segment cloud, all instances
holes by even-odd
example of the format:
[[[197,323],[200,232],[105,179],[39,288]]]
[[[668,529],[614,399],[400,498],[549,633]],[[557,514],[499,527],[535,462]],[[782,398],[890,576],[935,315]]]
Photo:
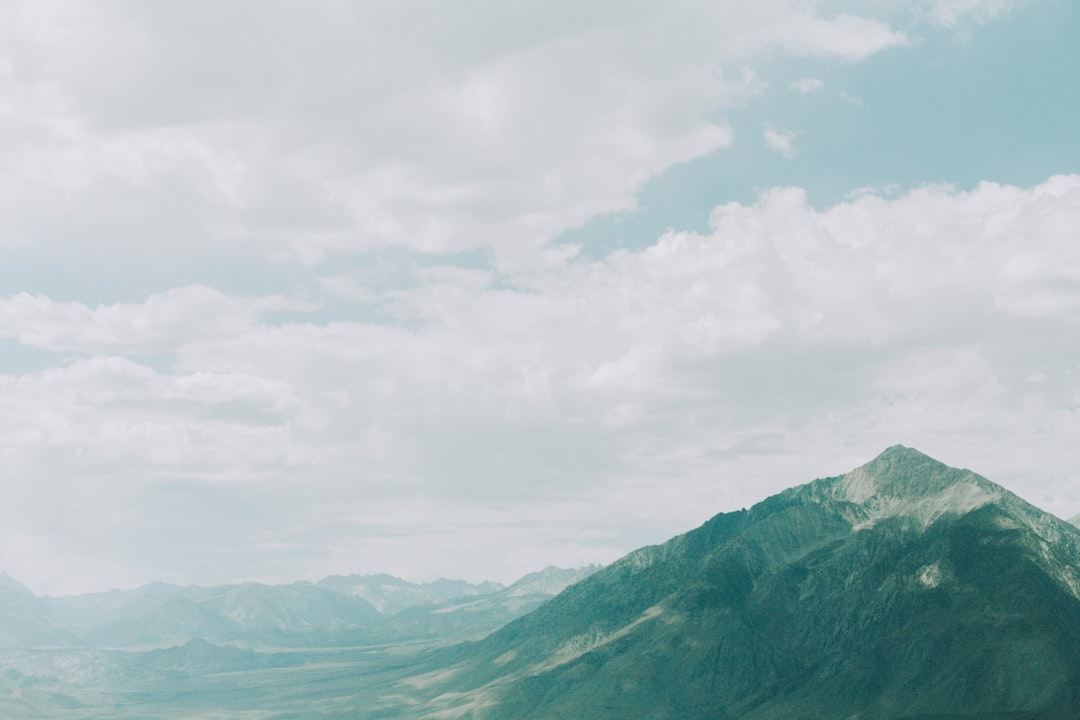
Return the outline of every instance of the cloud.
[[[806,77],[792,83],[791,88],[803,94],[811,94],[821,89],[824,85],[824,81],[817,78]]]
[[[177,577],[197,578],[190,557],[193,542],[249,549],[220,559],[203,579],[218,581],[253,573],[264,579],[297,577],[302,567],[336,571],[405,568],[435,572],[421,550],[440,533],[463,552],[452,572],[473,577],[500,566],[506,580],[538,556],[580,561],[592,548],[602,557],[686,529],[688,518],[748,504],[810,473],[845,470],[898,440],[982,472],[1066,513],[1080,503],[1060,479],[1080,470],[1074,442],[1080,384],[1073,343],[1080,304],[1080,253],[1073,238],[1080,198],[1080,176],[1058,176],[1030,189],[985,183],[967,192],[936,185],[893,197],[867,193],[827,209],[814,209],[798,188],[769,190],[755,203],[717,206],[707,233],[668,232],[649,246],[504,276],[452,267],[419,269],[410,282],[362,296],[394,320],[302,322],[260,316],[260,300],[239,301],[191,289],[139,303],[93,310],[35,298],[8,300],[37,309],[51,331],[18,336],[51,347],[174,347],[174,363],[157,370],[122,357],[90,355],[51,369],[0,377],[0,421],[6,466],[24,480],[4,503],[4,527],[25,545],[56,527],[46,549],[55,564],[83,562],[89,546],[112,559],[100,571],[116,578],[162,573],[131,538],[148,530],[140,518],[169,506],[178,514],[158,524],[154,541]],[[508,555],[471,565],[467,554],[484,537],[490,547],[516,546],[521,565]],[[139,338],[137,318],[171,318],[167,340]],[[187,317],[221,311],[226,331],[190,332]],[[594,513],[601,504],[603,520],[572,526],[527,508],[558,508],[559,518]],[[439,527],[416,532],[420,507],[450,507]],[[292,548],[279,552],[266,544],[270,535]],[[526,515],[532,524],[525,536],[514,529]],[[351,281],[338,274],[335,293]]]
[[[318,264],[330,256],[402,246],[432,254],[490,247],[510,263],[598,214],[635,208],[637,193],[649,179],[677,163],[701,157],[731,144],[731,131],[718,115],[745,100],[753,90],[727,76],[769,51],[857,60],[905,40],[883,22],[846,14],[826,19],[795,0],[769,0],[751,7],[735,2],[627,6],[608,2],[562,14],[536,3],[506,9],[469,1],[450,9],[428,2],[298,7],[285,3],[220,3],[214,10],[112,1],[90,10],[77,4],[20,3],[6,9],[3,36],[8,70],[0,79],[10,111],[1,117],[7,170],[0,174],[0,202],[12,209],[0,230],[0,245],[68,246],[92,244],[111,259],[145,262],[145,237],[154,237],[156,246],[213,249],[224,243],[253,245],[269,256]]]
[[[848,14],[841,14],[829,20],[811,16],[802,18],[800,28],[788,28],[778,24],[779,32],[790,33],[783,43],[786,48],[795,53],[816,56],[836,56],[853,61],[862,59],[887,49],[907,45],[910,41],[904,34],[879,21]]]
[[[320,4],[222,2],[213,9],[116,0],[96,4],[20,2],[0,7],[0,251],[7,288],[0,298],[0,342],[27,360],[0,377],[0,454],[11,481],[0,488],[0,564],[41,590],[85,589],[157,578],[182,581],[291,580],[311,573],[389,571],[510,579],[547,562],[575,564],[662,539],[717,511],[740,507],[813,473],[842,472],[898,441],[1017,484],[1030,498],[1075,512],[1076,428],[1080,378],[1072,345],[1080,299],[1075,233],[1079,179],[1062,175],[1032,188],[985,184],[964,192],[946,186],[862,189],[834,207],[814,208],[800,188],[767,189],[754,203],[722,203],[703,232],[671,230],[644,247],[605,253],[557,241],[559,234],[606,213],[633,210],[650,178],[735,142],[726,117],[764,98],[773,58],[850,63],[910,42],[893,24],[796,0],[593,4],[558,13],[548,4]],[[977,18],[997,5],[937,5],[941,23]],[[796,132],[766,125],[766,146],[793,157]],[[801,93],[822,86],[809,77],[794,84]]]
[[[936,24],[955,29],[968,24],[984,24],[1031,3],[1031,0],[921,0],[915,5],[916,13]]]
[[[793,142],[799,133],[793,131],[781,129],[771,124],[767,124],[763,133],[763,137],[767,146],[787,158],[792,160],[797,154]]]
[[[46,297],[20,293],[0,300],[0,338],[16,339],[28,347],[86,353],[146,353],[166,351],[200,338],[227,336],[239,330],[264,313],[298,307],[299,304],[278,296],[244,299],[229,298],[215,289],[203,286],[189,286],[151,295],[143,303],[122,303],[90,307],[78,302],[58,303]]]
[[[852,189],[844,194],[843,200],[850,202],[865,196],[876,196],[882,198],[894,198],[901,194],[901,189],[898,184],[891,183],[886,185],[876,186],[863,186]]]
[[[864,105],[864,101],[860,98],[856,96],[850,94],[846,92],[840,92],[839,97],[852,105],[857,107],[861,107]]]

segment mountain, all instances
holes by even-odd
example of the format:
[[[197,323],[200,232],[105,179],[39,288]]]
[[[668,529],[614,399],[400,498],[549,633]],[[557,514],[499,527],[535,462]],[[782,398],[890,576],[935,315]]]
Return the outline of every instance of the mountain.
[[[255,583],[211,587],[174,585],[156,582],[131,590],[117,590],[73,596],[40,598],[49,613],[61,625],[86,638],[92,645],[117,647],[182,643],[197,637],[221,640],[256,639],[276,634],[278,641],[290,635],[321,632],[333,643],[357,640],[356,634],[344,630],[377,624],[403,609],[417,605],[434,605],[458,597],[470,598],[504,589],[499,583],[472,584],[465,581],[442,579],[429,583],[415,584],[389,575],[349,576],[330,576],[315,584],[303,582],[274,586]]]
[[[239,641],[278,644],[320,644],[336,637],[345,640],[351,639],[351,631],[374,624],[381,618],[380,612],[361,598],[346,596],[305,582],[274,586],[248,582],[211,588],[194,586],[186,588],[162,585],[138,593],[126,603],[116,602],[112,612],[114,619],[87,631],[83,636],[89,644],[104,647],[120,647],[140,645],[174,645],[198,638],[213,641]],[[66,608],[69,616],[76,615],[70,604]]]
[[[0,648],[40,646],[79,646],[79,640],[51,615],[47,606],[26,587],[5,573],[0,573]]]
[[[567,587],[580,581],[593,574],[600,569],[600,565],[590,565],[579,568],[568,569],[550,566],[543,570],[526,575],[501,592],[504,597],[518,597],[538,595],[554,596],[560,593]]]
[[[1078,527],[1080,527],[1080,514],[1077,515],[1069,519],[1069,522],[1074,525]]]
[[[92,593],[78,595],[41,598],[51,615],[66,627],[81,635],[94,629],[117,621],[145,606],[161,603],[191,593],[193,589],[161,582],[153,582],[135,589]]]
[[[150,669],[169,674],[186,673],[199,675],[220,672],[228,672],[282,666],[286,664],[283,660],[288,658],[289,653],[269,655],[247,648],[214,645],[202,639],[194,639],[182,645],[148,651],[140,654],[128,653],[140,669]]]
[[[106,648],[165,647],[187,643],[194,639],[287,646],[337,646],[425,639],[447,640],[482,635],[531,610],[589,570],[549,569],[528,575],[509,589],[497,583],[441,579],[427,583],[413,583],[388,575],[331,576],[315,584],[267,585],[250,582],[212,587],[175,585],[156,582],[134,589],[58,597],[38,597],[6,574],[0,575],[0,648],[53,646]],[[474,602],[491,596],[491,603]]]
[[[970,471],[950,468],[910,448],[895,446],[855,471],[787,490],[746,510],[718,515],[699,528],[660,545],[640,549],[565,590],[559,596],[479,642],[445,652],[409,687],[427,686],[427,702],[417,717],[508,718],[672,719],[891,718],[1080,718],[1080,531]]]
[[[475,596],[460,597],[433,605],[419,605],[407,608],[388,620],[377,636],[385,641],[426,638],[448,638],[463,639],[483,636],[536,609],[566,588],[596,572],[600,566],[591,565],[581,568],[567,569],[550,566],[543,570],[526,575],[511,585],[496,592]]]
[[[286,632],[317,628],[335,629],[368,625],[380,618],[380,612],[362,598],[347,596],[304,582],[281,586],[273,586],[247,582],[232,588],[202,603],[233,624],[241,634],[255,632]]]
[[[340,593],[362,598],[383,613],[393,615],[413,606],[442,603],[450,599],[486,595],[503,589],[502,584],[490,582],[475,584],[460,580],[439,579],[428,583],[414,583],[386,574],[370,575],[333,575],[319,581],[316,585]]]

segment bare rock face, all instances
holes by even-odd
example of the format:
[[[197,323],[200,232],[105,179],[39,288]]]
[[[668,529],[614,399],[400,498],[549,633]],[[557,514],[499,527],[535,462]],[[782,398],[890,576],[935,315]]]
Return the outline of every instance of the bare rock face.
[[[851,473],[793,488],[743,511],[719,515],[699,528],[659,546],[642,548],[569,588],[559,596],[476,645],[460,650],[434,687],[427,712],[474,718],[707,719],[742,718],[1080,718],[1080,531],[970,471],[950,468],[916,451],[897,445]]]

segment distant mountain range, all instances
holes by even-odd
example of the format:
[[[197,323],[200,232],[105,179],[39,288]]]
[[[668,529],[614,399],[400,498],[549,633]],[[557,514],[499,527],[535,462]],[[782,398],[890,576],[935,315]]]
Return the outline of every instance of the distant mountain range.
[[[386,574],[366,575],[330,576],[318,582],[318,586],[340,593],[364,599],[382,613],[393,615],[407,608],[419,605],[441,603],[451,599],[473,597],[497,592],[505,588],[501,583],[487,582],[472,584],[461,580],[441,579],[427,583],[414,583]]]
[[[451,581],[416,585],[387,575],[329,577],[317,583],[270,586],[251,583],[207,588],[152,584],[135,590],[62,598],[38,597],[7,575],[0,575],[0,717],[72,720],[88,718],[215,717],[506,720],[849,720],[1080,720],[1080,528],[1039,510],[970,470],[950,468],[910,448],[896,446],[854,471],[792,488],[744,510],[723,514],[663,544],[638,549],[610,566],[567,570],[548,568],[508,586]]]
[[[62,597],[38,597],[7,574],[0,574],[0,648],[106,648],[179,646],[194,640],[276,646],[358,645],[366,642],[442,638],[462,639],[482,635],[537,607],[568,585],[598,569],[593,567],[574,570],[551,568],[529,575],[509,587],[490,582],[472,584],[464,581],[442,579],[429,583],[413,583],[387,575],[333,576],[316,583],[301,582],[285,585],[249,583],[208,587],[154,583],[135,589]]]
[[[424,709],[412,717],[483,718],[489,720],[572,718],[624,720],[832,718],[1056,718],[1080,718],[1080,531],[971,471],[950,468],[912,449],[896,446],[855,471],[787,490],[746,510],[719,515],[699,528],[662,545],[643,548],[592,575],[482,641],[448,651],[430,665]]]
[[[494,592],[473,596],[461,597],[436,604],[418,604],[401,611],[384,625],[386,640],[432,637],[476,636],[490,631],[539,607],[567,587],[591,575],[601,568],[597,564],[575,569],[563,569],[552,566],[538,572],[527,575],[511,585]]]
[[[0,573],[0,647],[24,647],[38,645],[65,645],[78,644],[78,640],[72,632],[50,612],[47,606],[26,587],[5,573]]]

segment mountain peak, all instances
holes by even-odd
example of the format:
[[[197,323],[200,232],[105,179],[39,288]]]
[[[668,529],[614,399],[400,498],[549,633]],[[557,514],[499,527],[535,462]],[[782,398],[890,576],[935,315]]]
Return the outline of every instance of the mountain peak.
[[[0,589],[6,588],[26,597],[35,597],[35,594],[27,587],[12,577],[6,572],[0,572]]]
[[[610,718],[955,717],[1077,718],[1080,705],[1080,534],[970,470],[951,468],[910,447],[894,446],[852,472],[798,486],[742,511],[725,513],[664,544],[635,551],[466,651],[451,680],[434,690],[430,716],[465,716],[482,701],[491,720],[566,717]]]
[[[945,514],[962,514],[998,500],[1008,493],[1004,489],[967,469],[952,468],[915,449],[899,445],[888,448],[871,461],[841,476],[820,480],[796,490],[816,501],[837,501],[857,506],[851,515],[856,527],[862,529],[888,517],[907,516],[925,526]]]
[[[942,464],[934,458],[915,448],[906,446],[901,444],[896,444],[886,448],[877,456],[871,460],[868,464],[883,462],[900,463],[909,463],[913,462],[920,463],[930,462]]]
[[[578,582],[599,570],[600,566],[591,564],[585,567],[568,569],[555,566],[549,566],[543,570],[528,574],[511,585],[506,591],[509,596],[518,596],[532,594],[539,594],[556,595],[570,585]]]

